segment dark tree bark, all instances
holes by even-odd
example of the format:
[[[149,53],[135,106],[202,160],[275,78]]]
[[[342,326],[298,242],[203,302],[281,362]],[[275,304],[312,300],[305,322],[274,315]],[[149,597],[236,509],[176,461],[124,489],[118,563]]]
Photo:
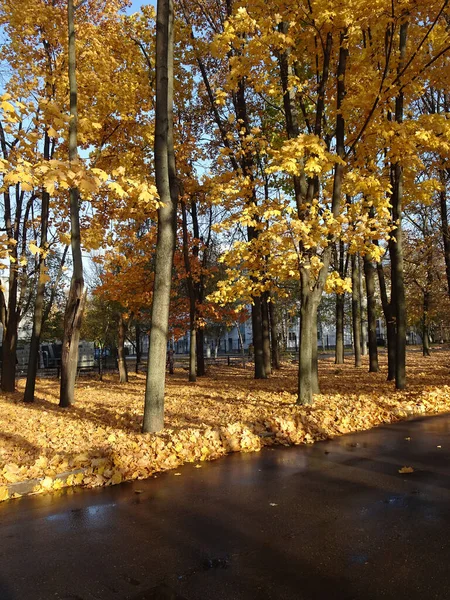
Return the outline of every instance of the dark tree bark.
[[[430,356],[430,330],[429,315],[431,300],[431,296],[433,281],[433,249],[431,245],[427,249],[426,264],[427,268],[425,288],[423,291],[423,306],[422,329],[422,346],[423,356]],[[429,235],[429,231],[424,232]]]
[[[158,0],[157,7],[156,42],[156,82],[155,141],[154,146],[156,183],[159,196],[163,205],[158,210],[158,224],[150,337],[143,426],[143,433],[161,431],[164,426],[164,401],[169,309],[173,258],[176,238],[176,222],[178,197],[173,138],[173,0]]]
[[[68,407],[73,404],[78,360],[78,351],[81,325],[86,297],[84,286],[79,214],[79,192],[77,188],[71,188],[69,191],[70,197],[71,243],[72,252],[73,272],[65,313],[64,324],[64,334],[61,361],[60,407]],[[70,111],[71,119],[69,125],[69,162],[74,162],[78,158],[77,137],[78,123],[77,100],[76,57],[74,16],[74,0],[68,0],[68,34],[69,50],[68,67],[70,102]]]
[[[135,372],[137,373],[139,372],[139,368],[141,361],[141,330],[140,325],[136,322],[135,329],[135,333],[136,355],[136,359]]]
[[[204,376],[206,373],[205,359],[204,352],[204,331],[200,326],[197,330],[197,376],[200,377]]]
[[[388,358],[388,375],[387,380],[392,382],[395,378],[396,347],[395,342],[396,337],[394,313],[392,304],[388,299],[383,266],[380,261],[377,265],[377,269],[382,305],[383,311],[385,318],[387,342]]]
[[[268,294],[264,293],[261,298],[262,324],[263,345],[264,367],[266,375],[267,376],[271,374],[272,367],[271,362],[270,334],[269,310],[268,303]]]
[[[399,161],[391,165],[392,187],[392,195],[391,200],[393,221],[396,226],[392,233],[392,238],[389,244],[389,249],[391,260],[391,279],[392,301],[395,313],[396,335],[396,344],[395,381],[397,389],[404,389],[406,385],[406,306],[403,265],[402,205],[403,199],[403,167]],[[406,55],[406,48],[408,23],[404,22],[400,25],[399,44],[399,50],[400,54],[398,72],[402,70]],[[397,123],[403,123],[404,96],[401,90],[395,99],[395,119]]]
[[[186,206],[184,201],[181,202],[182,212],[183,251],[184,263],[187,275],[186,279],[189,299],[190,338],[189,343],[189,382],[196,382],[196,376],[197,372],[196,367],[197,341],[197,298],[195,284],[193,280],[190,258],[189,254],[188,239],[187,212]]]
[[[359,264],[357,255],[353,254],[351,258],[352,286],[352,321],[355,367],[361,367],[361,315],[359,289]]]
[[[3,194],[4,198],[4,221],[5,229],[8,239],[16,241],[9,249],[10,261],[10,266],[8,280],[8,302],[6,302],[3,291],[0,291],[2,298],[2,320],[3,328],[2,351],[1,390],[7,392],[15,392],[16,358],[18,333],[19,315],[20,308],[18,304],[18,248],[20,217],[22,213],[22,202],[23,194],[16,185],[16,217],[13,226],[13,222],[10,191],[6,189]],[[3,159],[8,159],[8,148],[3,129],[0,123],[0,137]]]
[[[450,297],[450,233],[448,221],[447,198],[447,183],[445,173],[442,169],[440,172],[440,180],[442,187],[440,194],[440,205],[441,225],[444,250],[444,257],[446,270],[447,288],[448,294]]]
[[[345,352],[344,345],[344,318],[345,298],[345,294],[336,294],[335,320],[336,330],[335,364],[343,364],[345,359],[344,352]],[[345,251],[344,244],[341,240],[339,244],[338,267],[338,271],[341,278],[344,278],[346,274],[345,261]]]
[[[319,378],[318,371],[318,355],[317,332],[317,307],[313,314],[312,349],[312,368],[311,366],[312,374],[311,378],[312,382],[312,391],[313,395],[321,393],[320,392]]]
[[[44,298],[46,285],[45,280],[46,271],[45,254],[47,251],[47,240],[49,209],[50,196],[43,188],[42,192],[41,215],[41,228],[40,253],[38,261],[38,282],[37,286],[33,319],[33,325],[29,355],[26,385],[24,395],[24,401],[30,403],[34,401],[35,388],[39,355],[39,349],[44,316]],[[45,132],[44,143],[44,160],[50,160],[50,140],[47,132]]]
[[[271,333],[271,341],[272,365],[273,369],[277,370],[281,369],[280,360],[279,328],[276,313],[273,296],[272,295],[269,303],[268,303],[270,323]]]
[[[369,370],[369,372],[378,372],[379,370],[376,328],[376,313],[375,290],[375,270],[373,265],[368,256],[364,256],[364,271],[366,283],[367,305],[368,329]]]
[[[360,255],[358,255],[358,291],[360,307],[361,317],[360,321],[361,325],[361,355],[365,357],[368,353],[368,339],[367,330],[366,326],[365,319],[367,315],[367,300],[366,295],[364,291],[363,276],[363,261]]]
[[[119,383],[128,383],[128,372],[125,353],[125,344],[127,328],[127,325],[124,318],[122,314],[119,315],[118,334],[118,357],[119,379]]]
[[[335,364],[344,364],[344,294],[336,294],[335,320],[336,326],[336,337],[335,360]]]

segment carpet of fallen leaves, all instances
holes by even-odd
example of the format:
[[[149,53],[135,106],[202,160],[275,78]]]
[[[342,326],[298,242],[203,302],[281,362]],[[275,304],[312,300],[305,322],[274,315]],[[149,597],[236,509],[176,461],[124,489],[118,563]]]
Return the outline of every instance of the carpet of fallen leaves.
[[[186,372],[181,369],[167,380],[165,430],[159,434],[140,434],[145,380],[144,374],[131,375],[129,384],[119,384],[116,375],[108,375],[103,382],[83,376],[78,380],[75,405],[69,409],[58,408],[59,385],[55,379],[40,379],[37,384],[37,400],[32,406],[22,403],[24,380],[19,380],[17,393],[0,396],[0,501],[17,495],[12,484],[35,479],[34,493],[73,485],[98,486],[116,484],[126,480],[146,478],[157,472],[175,468],[185,462],[211,460],[233,451],[257,451],[267,445],[308,443],[422,414],[450,411],[450,350],[437,348],[430,358],[423,358],[417,350],[408,352],[408,390],[403,392],[395,391],[393,384],[386,382],[386,358],[382,353],[380,373],[368,374],[366,361],[360,369],[354,369],[349,356],[345,365],[334,366],[332,358],[320,360],[321,393],[311,408],[295,405],[296,365],[287,364],[267,381],[254,381],[251,367],[209,367],[208,376],[195,383],[188,383]]]

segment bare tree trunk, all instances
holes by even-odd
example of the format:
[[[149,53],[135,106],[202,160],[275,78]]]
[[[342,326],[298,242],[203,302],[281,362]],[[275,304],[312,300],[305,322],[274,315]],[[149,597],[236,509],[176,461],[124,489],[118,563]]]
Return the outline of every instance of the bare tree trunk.
[[[345,294],[336,294],[336,335],[335,358],[335,364],[343,364],[345,359],[344,338],[344,318],[345,298]],[[344,252],[345,254],[344,243],[340,240],[339,245],[338,268],[340,277],[344,278],[346,274]]]
[[[119,317],[118,340],[118,357],[119,379],[119,383],[128,383],[128,372],[125,353],[125,344],[127,325],[121,313]]]
[[[34,402],[34,397],[39,355],[39,348],[44,315],[45,275],[45,254],[47,251],[47,238],[50,196],[43,188],[42,193],[41,218],[41,229],[40,252],[38,266],[38,281],[36,293],[32,332],[29,355],[27,377],[24,398],[24,402]],[[45,132],[44,143],[44,159],[49,161],[50,155],[50,140],[47,132]]]
[[[396,334],[396,348],[395,381],[397,389],[404,389],[406,385],[406,305],[403,266],[402,204],[403,200],[403,167],[398,161],[391,166],[392,180],[392,195],[391,199],[392,209],[392,219],[396,226],[392,234],[392,239],[389,245],[391,261],[391,283],[393,307],[395,312]],[[404,21],[400,26],[399,46],[400,56],[398,69],[401,73],[406,54],[406,47],[408,23]],[[395,99],[395,117],[396,123],[403,123],[404,94],[401,90]]]
[[[193,279],[189,254],[188,241],[187,216],[187,211],[185,201],[181,200],[182,214],[183,249],[184,264],[187,275],[187,284],[189,299],[190,338],[189,342],[189,382],[196,382],[196,364],[197,342],[197,327],[196,294],[195,285]]]
[[[205,360],[204,351],[204,331],[200,326],[197,330],[196,339],[197,337],[197,376],[200,377],[205,376],[206,372]]]
[[[264,293],[261,298],[262,323],[263,345],[264,366],[265,370],[266,376],[270,375],[272,370],[271,361],[270,336],[269,313],[268,303],[267,298],[267,293]]]
[[[312,404],[313,398],[313,378],[312,374],[313,344],[312,336],[313,338],[314,315],[313,317],[314,307],[313,298],[309,286],[309,274],[303,272],[303,279],[301,285],[302,291],[300,315],[299,348],[299,379],[298,404],[305,405]]]
[[[450,297],[450,233],[448,221],[447,200],[447,192],[446,190],[447,184],[444,170],[440,170],[440,179],[442,187],[440,194],[440,210],[442,234],[444,249],[444,257],[446,270],[447,288],[448,294]]]
[[[336,326],[336,336],[335,359],[335,364],[344,364],[344,294],[336,294],[335,320]]]
[[[423,356],[430,356],[430,333],[429,316],[432,286],[433,282],[433,264],[432,266],[433,259],[432,248],[428,248],[427,259],[427,265],[426,284],[423,296],[423,308],[422,331],[422,342]]]
[[[254,296],[251,311],[254,353],[255,369],[255,379],[264,379],[268,377],[265,370],[265,365],[263,347],[261,300],[259,296]]]
[[[99,380],[102,381],[103,381],[103,357],[104,347],[102,346],[100,346],[99,351]]]
[[[355,367],[361,367],[361,316],[359,290],[359,273],[357,256],[354,253],[351,257],[352,283],[352,316],[353,338],[355,362]]]
[[[320,389],[318,373],[318,356],[317,333],[317,306],[313,313],[312,340],[312,374],[311,378],[312,382],[312,391],[313,395],[320,393]]]
[[[393,308],[391,302],[388,301],[383,265],[380,261],[377,266],[378,277],[383,310],[385,318],[388,356],[388,375],[387,380],[392,382],[395,378],[396,347],[395,342],[396,335],[395,330],[395,320],[393,314]]]
[[[143,433],[161,431],[164,426],[164,407],[165,371],[167,347],[169,308],[173,259],[176,236],[176,221],[178,196],[173,139],[173,0],[158,0],[157,7],[156,46],[156,79],[155,142],[154,146],[156,183],[160,200],[164,204],[158,210],[158,225],[150,337],[143,426]]]
[[[360,318],[361,326],[361,355],[365,357],[368,353],[368,335],[366,323],[367,311],[367,300],[366,295],[364,291],[363,276],[363,263],[362,259],[360,255],[358,255],[358,292],[360,305],[361,319]]]
[[[18,283],[18,268],[17,257],[18,259],[17,243],[11,246],[10,251],[11,260],[10,264],[8,282],[8,301],[7,306],[3,297],[2,306],[4,310],[2,352],[1,387],[2,391],[9,392],[15,392],[15,380],[17,356],[16,356],[18,329],[18,309],[17,305]],[[16,223],[15,232],[13,227],[11,213],[11,200],[9,191],[4,191],[4,213],[5,229],[9,239],[14,239],[18,242],[18,223]],[[2,130],[2,144],[3,154],[6,159],[7,153]]]
[[[70,198],[71,242],[73,266],[73,271],[70,289],[65,313],[64,326],[64,335],[62,349],[61,364],[60,407],[68,407],[73,403],[78,360],[78,351],[81,325],[86,297],[84,285],[79,215],[79,192],[76,187],[69,190]],[[74,0],[68,0],[68,23],[69,53],[68,66],[70,101],[70,111],[71,119],[69,125],[69,162],[74,162],[78,158],[77,139],[78,120],[77,107],[76,53],[75,42],[74,11]]]
[[[135,332],[136,354],[136,360],[135,371],[136,375],[139,371],[139,368],[141,360],[141,330],[140,325],[136,322],[135,328]]]
[[[274,305],[273,296],[268,304],[271,332],[271,339],[272,365],[273,369],[280,370],[280,356],[279,337],[278,324]]]
[[[376,328],[376,315],[375,292],[375,278],[374,267],[368,256],[364,256],[364,271],[366,283],[367,303],[368,329],[369,366],[369,372],[378,372],[379,370]]]

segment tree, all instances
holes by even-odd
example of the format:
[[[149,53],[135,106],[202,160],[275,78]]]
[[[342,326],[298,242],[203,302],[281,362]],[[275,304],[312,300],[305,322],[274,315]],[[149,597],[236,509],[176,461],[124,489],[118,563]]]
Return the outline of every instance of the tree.
[[[70,199],[70,210],[72,262],[73,273],[66,307],[64,325],[64,335],[62,349],[61,364],[60,407],[68,407],[74,403],[74,393],[78,359],[78,350],[82,318],[86,297],[84,287],[79,208],[79,188],[72,186],[69,191]],[[68,0],[68,69],[71,119],[69,125],[69,160],[71,164],[76,162],[78,157],[78,121],[77,98],[76,55],[74,9],[74,0]]]
[[[178,196],[174,150],[173,129],[173,4],[172,0],[158,0],[157,9],[156,42],[156,98],[155,121],[155,141],[154,145],[156,185],[162,206],[158,209],[158,229],[156,246],[155,273],[151,318],[151,324],[143,426],[143,433],[160,431],[164,426],[164,404],[165,374],[172,267],[176,236],[176,220]]]

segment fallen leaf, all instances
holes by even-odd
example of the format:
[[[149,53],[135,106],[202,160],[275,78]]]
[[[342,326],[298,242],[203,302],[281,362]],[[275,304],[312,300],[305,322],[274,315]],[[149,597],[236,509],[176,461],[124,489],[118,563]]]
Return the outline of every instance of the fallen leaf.
[[[400,469],[399,470],[398,472],[402,474],[411,473],[415,472],[413,468],[408,466],[405,466]]]

